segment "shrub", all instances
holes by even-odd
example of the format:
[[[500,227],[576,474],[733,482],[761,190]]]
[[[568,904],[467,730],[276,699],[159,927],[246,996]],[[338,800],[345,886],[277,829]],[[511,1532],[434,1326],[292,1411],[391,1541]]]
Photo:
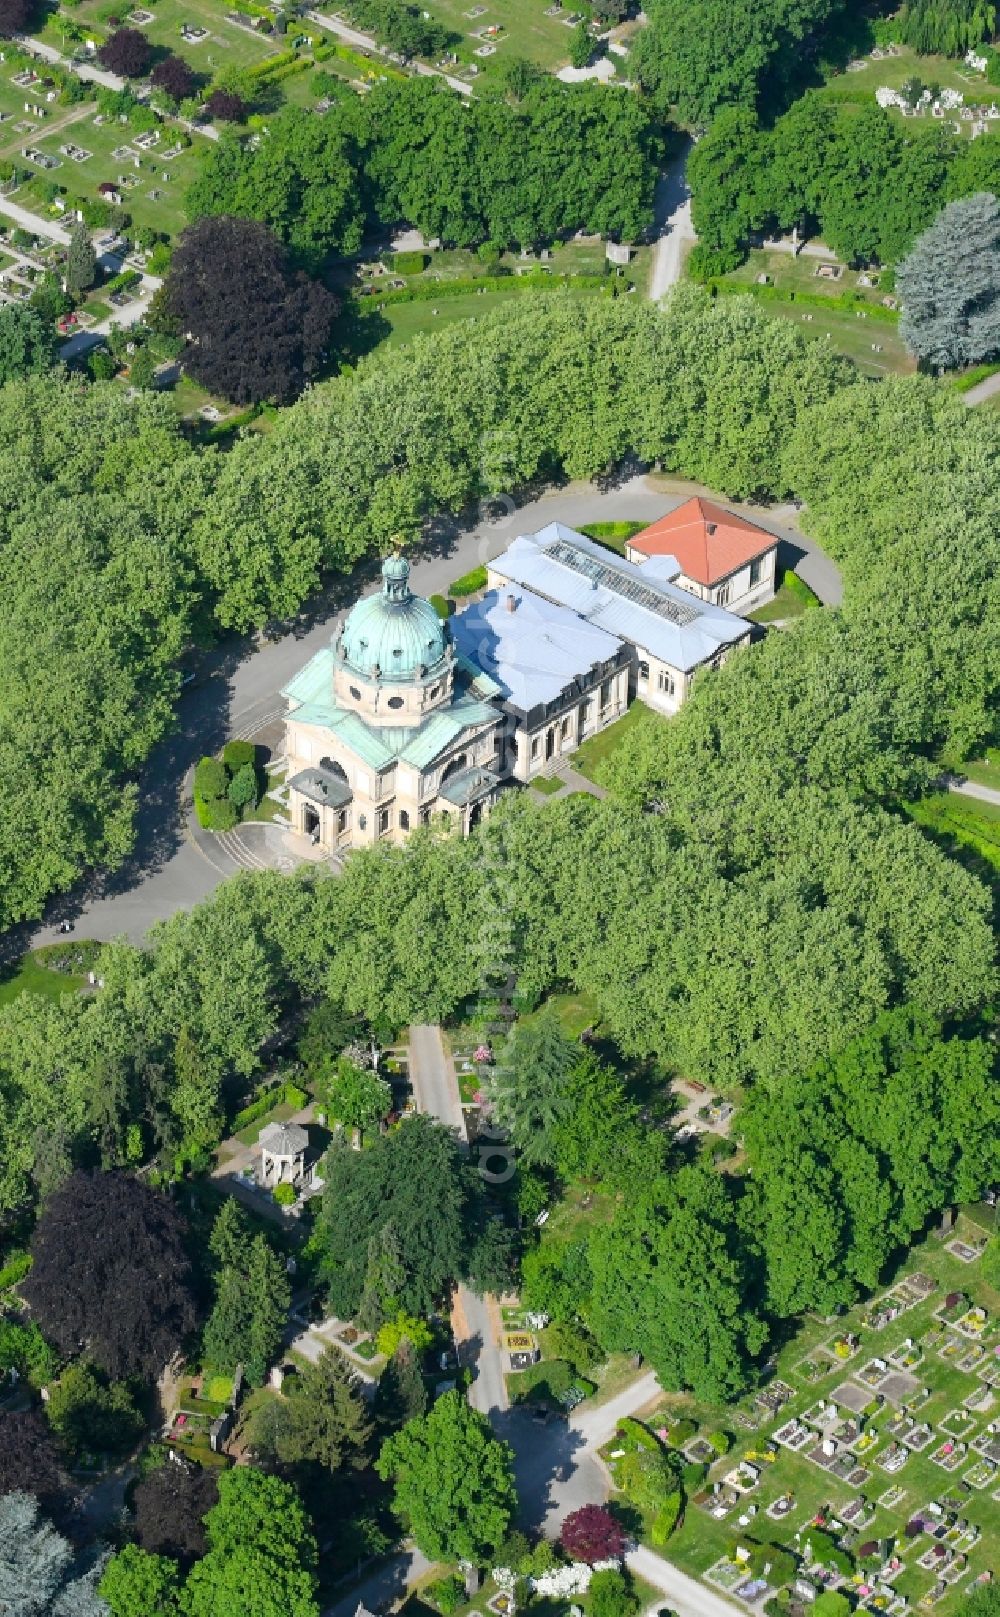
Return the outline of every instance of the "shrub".
[[[731,1441],[729,1435],[725,1431],[717,1430],[705,1434],[705,1439],[720,1457],[728,1453]]]
[[[227,772],[223,763],[213,757],[203,757],[196,766],[194,778],[194,795],[206,802],[225,797],[227,790]]]
[[[515,1402],[534,1400],[542,1401],[557,1400],[569,1391],[575,1380],[572,1368],[565,1360],[546,1360],[514,1375],[511,1380],[511,1393]]]
[[[662,1446],[659,1440],[651,1430],[642,1422],[632,1417],[625,1417],[617,1422],[617,1430],[620,1436],[631,1439],[642,1448],[657,1453],[662,1452]]]
[[[675,1490],[654,1515],[650,1529],[651,1543],[657,1548],[663,1547],[675,1529],[681,1516],[682,1502],[681,1490]]]
[[[556,1321],[545,1330],[543,1339],[546,1352],[550,1357],[565,1359],[579,1372],[584,1372],[602,1361],[604,1355],[595,1340],[581,1327],[575,1324]]]
[[[238,1112],[233,1119],[232,1128],[235,1132],[249,1125],[272,1110],[283,1098],[287,1098],[287,1093],[278,1085],[269,1088],[252,1102]]]
[[[631,1503],[645,1514],[654,1516],[668,1506],[670,1499],[677,1490],[677,1478],[668,1456],[661,1449],[657,1454],[641,1449],[625,1455],[616,1463],[615,1480]]]
[[[229,783],[227,794],[229,801],[238,812],[246,813],[256,808],[258,799],[258,786],[256,774],[253,763],[243,765],[236,770]]]
[[[451,613],[452,608],[450,602],[439,594],[432,594],[429,598],[429,602],[433,607],[439,618],[443,621],[447,620]]]
[[[629,1578],[622,1572],[610,1569],[595,1573],[590,1583],[588,1604],[590,1617],[631,1617],[639,1608],[640,1602]]]
[[[419,1356],[433,1344],[433,1332],[424,1320],[400,1311],[393,1320],[385,1322],[377,1332],[376,1343],[379,1353],[388,1358],[392,1358],[405,1338]]]
[[[297,1199],[297,1194],[293,1185],[287,1181],[283,1181],[276,1186],[272,1193],[273,1199],[277,1205],[284,1207],[294,1205]]]
[[[465,1602],[465,1588],[463,1580],[456,1574],[451,1574],[429,1585],[426,1595],[444,1616],[448,1617]]]
[[[232,830],[237,823],[237,811],[227,798],[223,798],[206,801],[196,795],[194,801],[196,815],[201,828],[218,833]]]
[[[675,1447],[680,1447],[696,1434],[697,1428],[696,1423],[689,1419],[681,1419],[669,1428],[669,1440]]]
[[[682,1467],[681,1478],[685,1493],[689,1496],[697,1491],[705,1480],[708,1468],[705,1464],[697,1462],[689,1462]]]
[[[459,598],[476,593],[486,587],[488,575],[487,566],[478,566],[456,580],[450,586],[450,592],[452,596]]]
[[[306,1106],[309,1100],[309,1096],[307,1092],[295,1084],[289,1081],[285,1086],[284,1094],[285,1102],[295,1110],[299,1110]]]
[[[4,1318],[0,1323],[0,1368],[7,1370],[14,1369],[36,1389],[43,1387],[53,1378],[58,1368],[58,1359],[55,1351],[44,1338],[36,1323],[26,1325]]]
[[[427,266],[429,259],[423,252],[415,251],[403,251],[394,253],[392,260],[393,271],[401,275],[413,275],[422,273]]]
[[[252,741],[244,740],[231,740],[225,744],[223,751],[223,763],[232,774],[247,764],[256,765],[256,746]]]
[[[621,1526],[606,1507],[591,1504],[583,1506],[569,1514],[563,1522],[560,1538],[563,1550],[573,1560],[581,1560],[590,1564],[620,1557],[625,1552],[626,1536]]]
[[[30,1252],[18,1251],[10,1254],[0,1270],[0,1291],[6,1290],[18,1284],[28,1273],[32,1266],[32,1258]]]
[[[699,243],[692,250],[687,261],[687,270],[690,277],[701,284],[726,274],[740,266],[745,261],[745,253],[737,248],[718,248]]]

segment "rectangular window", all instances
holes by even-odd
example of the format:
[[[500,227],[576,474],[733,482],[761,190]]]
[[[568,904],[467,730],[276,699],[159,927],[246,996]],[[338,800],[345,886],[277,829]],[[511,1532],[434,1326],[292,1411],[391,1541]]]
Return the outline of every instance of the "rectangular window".
[[[673,696],[675,692],[675,683],[673,675],[662,669],[658,671],[658,687],[661,692],[669,696]]]
[[[562,740],[568,738],[570,734],[571,722],[569,716],[562,719],[560,732]]]
[[[600,692],[600,699],[601,711],[605,710],[611,701],[613,682],[610,678],[602,681]]]
[[[531,755],[532,759],[537,758],[539,753],[539,737],[532,738],[531,747]]]
[[[378,835],[383,835],[390,829],[391,821],[391,810],[387,808],[379,810],[377,819]]]
[[[760,581],[763,575],[763,558],[755,558],[750,565],[750,578],[749,583],[751,588],[755,587]]]
[[[640,682],[644,683],[648,682],[650,673],[649,663],[644,660],[640,660],[638,664],[638,677]]]

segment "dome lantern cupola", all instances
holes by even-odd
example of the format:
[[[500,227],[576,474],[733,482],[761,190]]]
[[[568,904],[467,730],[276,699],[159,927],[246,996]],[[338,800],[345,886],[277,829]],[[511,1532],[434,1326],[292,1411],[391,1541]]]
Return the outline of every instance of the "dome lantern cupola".
[[[448,630],[429,601],[413,594],[409,584],[410,564],[404,555],[393,554],[382,563],[382,589],[359,600],[351,610],[335,643],[336,662],[335,683],[338,698],[373,722],[404,724],[418,722],[426,713],[450,698],[455,657]]]

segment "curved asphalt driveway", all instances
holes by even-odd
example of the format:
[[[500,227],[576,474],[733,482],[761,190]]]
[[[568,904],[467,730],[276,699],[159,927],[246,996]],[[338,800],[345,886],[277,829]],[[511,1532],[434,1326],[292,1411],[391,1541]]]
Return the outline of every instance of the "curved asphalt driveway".
[[[216,751],[233,734],[251,735],[282,715],[281,689],[316,650],[326,644],[357,595],[378,587],[378,563],[371,562],[333,584],[276,642],[234,638],[203,660],[197,679],[184,690],[177,707],[177,727],[151,758],[142,784],[136,849],[122,870],[111,875],[98,873],[71,893],[53,902],[45,922],[8,937],[8,948],[21,948],[57,939],[59,920],[71,917],[80,935],[106,940],[122,935],[139,944],[154,923],[201,901],[239,867],[215,844],[205,852],[190,839],[179,797],[187,772],[200,756]],[[502,499],[467,528],[442,522],[412,564],[412,586],[423,595],[446,591],[452,579],[498,555],[518,534],[533,531],[554,519],[571,526],[608,519],[654,521],[700,489],[695,485],[653,475],[637,476],[603,490],[592,484],[575,484],[519,507]],[[838,605],[843,591],[837,566],[798,531],[793,507],[762,509],[733,504],[783,540],[783,563],[793,566],[826,604]]]

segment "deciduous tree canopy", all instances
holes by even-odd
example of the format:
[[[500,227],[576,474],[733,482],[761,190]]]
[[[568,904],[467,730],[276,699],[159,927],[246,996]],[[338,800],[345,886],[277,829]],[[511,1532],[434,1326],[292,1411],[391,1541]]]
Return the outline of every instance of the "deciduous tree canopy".
[[[290,267],[285,249],[267,227],[253,220],[223,216],[203,218],[184,232],[173,255],[165,289],[165,305],[188,338],[183,357],[187,369],[209,390],[242,404],[266,401],[285,405],[297,396],[321,363],[327,348],[339,303],[324,286]]]
[[[496,1438],[486,1418],[469,1407],[462,1392],[451,1391],[438,1398],[426,1415],[413,1420],[383,1444],[377,1466],[379,1474],[394,1483],[394,1508],[423,1552],[433,1560],[483,1562],[502,1542],[516,1507],[510,1447]]]
[[[196,1321],[196,1312],[191,1287],[191,1269],[185,1248],[186,1224],[169,1198],[125,1173],[92,1174],[78,1171],[48,1200],[32,1238],[33,1268],[22,1289],[45,1333],[69,1356],[85,1348],[110,1376],[155,1378]]]

